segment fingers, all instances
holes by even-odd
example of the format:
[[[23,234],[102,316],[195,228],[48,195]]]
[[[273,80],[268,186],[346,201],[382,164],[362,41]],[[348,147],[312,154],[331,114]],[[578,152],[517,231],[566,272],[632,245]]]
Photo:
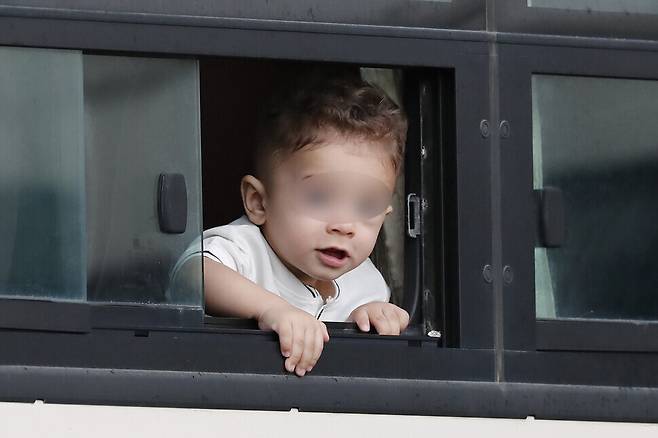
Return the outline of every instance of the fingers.
[[[311,370],[315,365],[322,351],[324,343],[320,327],[306,329],[304,351],[300,360],[295,369],[296,374],[301,377]]]
[[[390,330],[389,334],[398,336],[400,333],[400,321],[397,313],[395,309],[390,306],[383,307],[383,313],[387,320],[389,325]]]
[[[397,315],[400,323],[400,332],[404,331],[407,327],[409,323],[410,319],[408,312],[401,308],[397,307],[396,308]]]
[[[322,322],[321,321],[322,334],[322,338],[324,342],[328,342],[329,340],[329,336],[328,331],[326,326],[327,325]]]
[[[295,373],[300,377],[304,376],[310,366],[310,363],[314,353],[315,335],[314,330],[309,328],[310,329],[305,330],[304,337],[304,348],[301,356],[299,361],[295,367]]]
[[[285,363],[285,367],[287,371],[291,372],[295,371],[295,369],[301,358],[304,350],[305,342],[305,330],[298,328],[293,330],[292,343],[292,348],[290,356],[286,359]]]
[[[291,323],[288,322],[281,325],[283,326],[277,331],[279,336],[280,350],[282,355],[287,358],[291,357],[293,337],[293,332]]]
[[[409,325],[409,316],[407,312],[400,308],[389,303],[384,303],[383,305],[374,307],[371,309],[370,314],[371,323],[375,326],[377,333],[381,335],[399,335]]]
[[[279,333],[282,353],[286,358],[284,365],[288,372],[294,372],[300,377],[311,371],[317,362],[323,350],[324,343],[328,341],[329,337],[325,324],[318,321],[310,326],[295,326],[295,324],[291,324],[289,337],[291,346],[289,357],[284,354],[286,350],[282,336],[283,330]]]
[[[352,320],[356,323],[360,330],[366,332],[370,331],[370,318],[367,311],[364,309],[357,309],[352,315]]]
[[[324,344],[330,338],[325,324],[305,315],[302,319],[297,316],[283,323],[280,327],[272,326],[275,331],[279,334],[281,353],[286,359],[284,363],[288,372],[294,372],[300,377],[311,371],[316,364],[323,350]],[[398,335],[409,325],[409,316],[406,311],[390,303],[373,302],[356,309],[350,316],[352,320],[356,323],[360,330],[367,332],[373,327],[379,335]]]
[[[384,312],[384,308],[383,306],[373,310],[371,314],[371,321],[376,330],[378,334],[383,335],[389,335],[394,334],[394,328],[390,321],[388,316]],[[397,325],[397,316],[396,321],[395,325]],[[399,333],[399,326],[398,328],[398,335]]]

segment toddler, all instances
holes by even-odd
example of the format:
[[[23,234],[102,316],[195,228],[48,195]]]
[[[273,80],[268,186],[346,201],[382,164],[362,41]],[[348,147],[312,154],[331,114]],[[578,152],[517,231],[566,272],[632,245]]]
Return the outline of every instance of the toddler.
[[[301,376],[312,370],[329,338],[324,321],[354,321],[362,331],[376,330],[378,334],[397,335],[406,328],[410,317],[405,311],[388,302],[390,291],[381,275],[369,259],[385,217],[392,211],[391,200],[402,157],[406,134],[406,120],[400,109],[379,89],[359,79],[321,81],[300,90],[273,106],[262,123],[256,157],[258,166],[254,175],[245,175],[240,183],[245,216],[227,225],[207,230],[203,233],[205,311],[210,314],[255,319],[261,329],[275,331],[278,335],[286,369]]]

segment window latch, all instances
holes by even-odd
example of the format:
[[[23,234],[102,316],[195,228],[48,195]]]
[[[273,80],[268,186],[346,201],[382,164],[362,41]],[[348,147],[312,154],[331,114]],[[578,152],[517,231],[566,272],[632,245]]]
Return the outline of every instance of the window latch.
[[[566,225],[564,199],[562,192],[559,188],[547,186],[539,190],[535,190],[535,194],[537,202],[538,220],[537,246],[542,247],[559,247],[565,244],[566,238]]]
[[[185,232],[187,223],[187,189],[184,175],[177,173],[163,173],[159,175],[158,188],[158,216],[160,229],[163,233],[176,234],[181,234]]]
[[[419,196],[414,193],[407,194],[407,235],[412,238],[417,238],[421,233],[421,200]]]

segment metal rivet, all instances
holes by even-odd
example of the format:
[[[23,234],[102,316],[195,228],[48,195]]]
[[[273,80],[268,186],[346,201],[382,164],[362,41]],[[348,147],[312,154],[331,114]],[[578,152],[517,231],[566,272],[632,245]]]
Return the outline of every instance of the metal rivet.
[[[491,265],[488,264],[483,267],[482,274],[484,279],[486,283],[492,283],[493,281],[492,269]]]
[[[500,122],[499,129],[500,134],[501,138],[509,138],[511,132],[511,128],[509,122],[505,120],[504,120]]]
[[[506,265],[503,269],[503,279],[505,283],[509,284],[513,282],[514,274],[512,268],[508,265]]]
[[[480,131],[483,138],[488,138],[490,134],[490,126],[488,120],[485,119],[480,122]]]

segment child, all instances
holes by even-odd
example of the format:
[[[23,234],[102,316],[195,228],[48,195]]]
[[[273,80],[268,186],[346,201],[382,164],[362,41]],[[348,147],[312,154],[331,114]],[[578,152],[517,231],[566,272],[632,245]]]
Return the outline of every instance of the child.
[[[379,334],[397,335],[406,328],[410,317],[405,311],[388,302],[390,293],[381,275],[369,259],[385,217],[392,211],[390,203],[403,153],[406,131],[406,121],[400,109],[380,90],[358,79],[324,81],[302,89],[272,109],[262,127],[256,157],[257,165],[256,176],[246,174],[241,181],[241,192],[246,215],[230,224],[205,231],[203,235],[206,313],[256,319],[261,329],[274,331],[279,335],[281,352],[285,358],[285,369],[302,376],[313,368],[329,338],[324,321],[355,321],[361,330],[369,331],[372,325]]]

